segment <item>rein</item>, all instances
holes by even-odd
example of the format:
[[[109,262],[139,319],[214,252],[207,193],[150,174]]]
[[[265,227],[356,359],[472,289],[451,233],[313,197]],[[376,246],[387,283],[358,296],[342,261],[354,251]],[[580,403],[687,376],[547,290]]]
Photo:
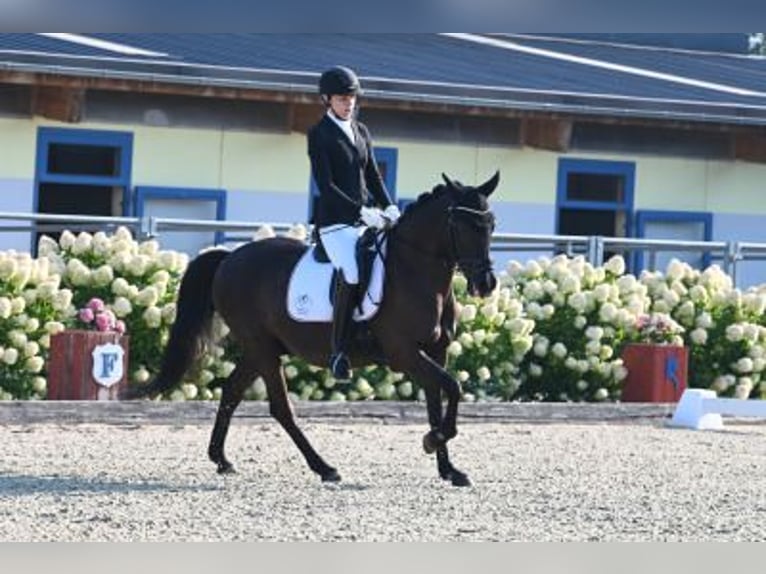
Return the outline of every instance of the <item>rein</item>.
[[[395,237],[396,241],[406,246],[413,251],[431,260],[438,262],[447,269],[454,269],[455,263],[442,255],[440,255],[424,250],[416,244],[406,239],[398,233],[389,233],[389,237]]]
[[[412,250],[430,259],[441,263],[446,269],[454,271],[456,266],[466,274],[481,273],[493,269],[490,261],[477,258],[460,257],[457,245],[457,229],[453,219],[455,212],[468,214],[484,220],[481,225],[485,227],[491,227],[494,217],[490,210],[478,210],[463,206],[457,206],[449,205],[448,210],[447,224],[449,236],[449,252],[446,256],[423,250],[420,246],[398,234],[390,233],[390,237],[395,236],[397,241],[402,243]]]

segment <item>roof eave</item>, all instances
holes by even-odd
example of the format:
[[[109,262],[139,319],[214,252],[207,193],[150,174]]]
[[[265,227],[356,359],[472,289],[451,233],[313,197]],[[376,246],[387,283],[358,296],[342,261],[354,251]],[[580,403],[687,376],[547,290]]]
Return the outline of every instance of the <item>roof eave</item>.
[[[749,126],[766,126],[766,106],[744,106],[736,104],[616,97],[598,94],[544,92],[520,89],[488,88],[477,89],[471,86],[430,84],[426,82],[404,82],[376,80],[371,88],[365,88],[365,98],[383,102],[414,103],[440,107],[474,108],[596,117],[610,117],[677,122],[695,122]],[[43,57],[24,56],[0,61],[0,78],[15,83],[55,83],[56,78],[84,79],[88,87],[105,89],[99,80],[116,88],[115,82],[163,86],[165,94],[171,91],[173,86],[194,87],[199,95],[222,96],[217,90],[234,90],[232,96],[266,92],[269,99],[309,102],[315,100],[315,75],[306,73],[196,65],[173,62],[120,61],[120,68],[103,66],[103,62],[74,57],[59,57],[57,64],[43,63]]]

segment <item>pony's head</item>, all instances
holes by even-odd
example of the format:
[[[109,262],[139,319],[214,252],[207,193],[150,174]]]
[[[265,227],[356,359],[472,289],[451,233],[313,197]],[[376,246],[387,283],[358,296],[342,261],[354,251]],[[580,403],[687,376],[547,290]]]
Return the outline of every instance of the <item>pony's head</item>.
[[[492,269],[490,254],[491,236],[495,227],[495,218],[489,207],[488,198],[495,190],[499,182],[499,171],[489,180],[478,186],[464,186],[460,182],[451,180],[446,174],[442,174],[451,200],[448,208],[447,225],[449,236],[451,258],[466,277],[469,295],[488,296],[496,287],[497,281]]]
[[[437,185],[430,193],[424,193],[406,211],[404,220],[411,224],[409,242],[420,251],[426,251],[452,265],[456,265],[466,276],[469,293],[475,296],[485,296],[492,292],[497,284],[489,255],[491,238],[496,220],[489,207],[488,199],[499,183],[499,172],[480,186],[466,186],[443,174],[444,184]]]

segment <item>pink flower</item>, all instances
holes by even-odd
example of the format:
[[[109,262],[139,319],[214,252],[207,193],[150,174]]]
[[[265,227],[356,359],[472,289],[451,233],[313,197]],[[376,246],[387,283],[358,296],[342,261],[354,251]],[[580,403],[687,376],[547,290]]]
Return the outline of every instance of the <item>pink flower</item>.
[[[94,297],[87,303],[86,307],[90,309],[95,313],[100,313],[104,311],[105,305],[104,301],[99,298]]]
[[[121,334],[125,333],[126,329],[126,326],[123,320],[117,320],[114,326],[114,330],[119,333]]]
[[[98,313],[95,318],[97,329],[100,331],[108,331],[114,329],[115,325],[115,320],[114,316],[111,312],[107,311],[106,312]]]
[[[94,313],[92,309],[86,307],[79,310],[78,316],[81,321],[85,323],[91,323],[94,319]]]

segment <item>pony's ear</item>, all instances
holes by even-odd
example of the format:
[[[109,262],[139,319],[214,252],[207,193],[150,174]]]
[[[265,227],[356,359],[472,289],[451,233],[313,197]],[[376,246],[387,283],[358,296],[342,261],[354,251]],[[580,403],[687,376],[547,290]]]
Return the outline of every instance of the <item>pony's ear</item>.
[[[447,184],[447,188],[451,193],[455,193],[462,194],[464,191],[464,187],[462,183],[458,180],[454,180],[450,178],[444,173],[442,173],[442,177]]]
[[[476,189],[477,192],[485,197],[489,197],[494,191],[499,183],[500,175],[498,170],[491,178]]]

